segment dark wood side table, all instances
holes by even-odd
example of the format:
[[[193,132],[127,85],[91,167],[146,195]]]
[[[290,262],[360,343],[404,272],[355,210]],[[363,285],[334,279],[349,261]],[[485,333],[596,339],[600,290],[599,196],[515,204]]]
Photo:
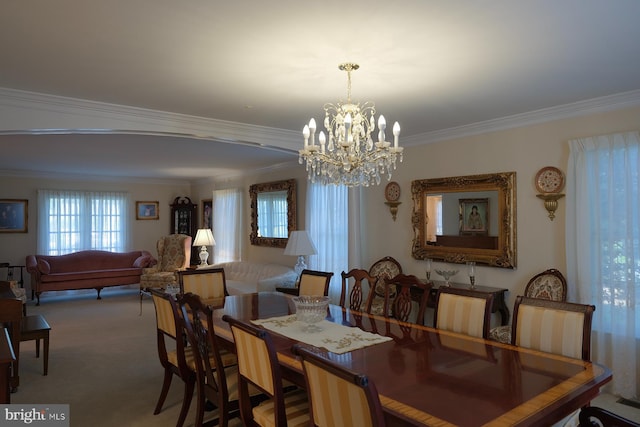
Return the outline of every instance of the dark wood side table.
[[[51,328],[47,321],[42,315],[31,315],[23,317],[21,324],[21,335],[20,340],[24,342],[25,341],[36,340],[36,358],[39,358],[40,354],[40,340],[43,339],[43,374],[45,377],[48,373],[49,349],[49,336]]]
[[[506,303],[506,298],[505,294],[509,290],[505,288],[497,288],[485,286],[477,286],[473,289],[479,292],[493,294],[493,302],[492,313],[498,312],[501,317],[501,325],[507,325],[510,318],[510,313]],[[430,281],[433,285],[428,300],[427,306],[431,308],[435,307],[437,293],[439,286],[444,286],[444,282],[436,281]],[[451,282],[451,287],[469,289],[470,285],[469,284],[457,283]]]

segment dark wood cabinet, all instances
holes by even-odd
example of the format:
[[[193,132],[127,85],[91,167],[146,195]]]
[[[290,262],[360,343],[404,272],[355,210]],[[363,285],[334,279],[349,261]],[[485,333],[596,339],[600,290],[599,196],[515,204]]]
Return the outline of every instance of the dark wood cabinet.
[[[195,239],[198,227],[197,216],[197,204],[194,204],[189,197],[176,197],[171,205],[171,234],[183,234],[188,235]],[[191,259],[190,263],[194,265],[199,263],[198,252],[192,249]]]

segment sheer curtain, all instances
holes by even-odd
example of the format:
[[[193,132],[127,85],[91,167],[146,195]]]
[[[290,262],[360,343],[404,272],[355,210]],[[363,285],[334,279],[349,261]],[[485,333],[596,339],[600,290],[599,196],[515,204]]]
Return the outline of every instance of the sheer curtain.
[[[102,250],[114,252],[122,252],[130,250],[129,219],[131,215],[130,210],[130,198],[127,192],[99,192],[52,190],[38,190],[38,205],[37,250],[39,254],[60,255],[83,250]]]
[[[347,186],[323,185],[308,181],[306,205],[306,227],[311,239],[316,247],[318,254],[310,256],[309,263],[310,269],[335,273],[330,285],[329,294],[332,303],[338,303],[341,291],[341,271],[348,271],[349,253],[349,232],[348,191]]]
[[[639,365],[638,358],[638,340],[640,336],[640,257],[640,132],[634,132],[577,139],[570,141],[570,156],[567,175],[567,215],[566,219],[567,259],[567,269],[569,300],[596,305],[593,322],[592,347],[592,359],[610,368],[613,373],[613,380],[610,385],[612,393],[628,398],[637,398]]]
[[[228,262],[241,260],[243,236],[242,229],[242,194],[241,189],[233,189],[217,190],[213,192],[213,198],[212,202],[213,208],[212,212],[213,220],[213,233],[216,244],[213,248],[213,262],[216,263]]]

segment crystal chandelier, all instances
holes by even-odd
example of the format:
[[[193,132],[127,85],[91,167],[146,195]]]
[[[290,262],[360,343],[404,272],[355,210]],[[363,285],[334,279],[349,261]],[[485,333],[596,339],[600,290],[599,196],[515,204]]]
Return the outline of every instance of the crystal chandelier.
[[[303,130],[304,148],[299,153],[299,164],[306,163],[309,181],[327,184],[354,186],[380,185],[381,175],[386,174],[389,180],[399,158],[401,163],[403,148],[398,146],[400,127],[397,121],[393,127],[394,145],[385,140],[386,121],[381,114],[378,120],[378,142],[374,142],[371,136],[375,129],[375,105],[371,101],[361,104],[351,102],[351,72],[359,68],[359,64],[345,63],[339,65],[339,69],[347,72],[348,79],[347,98],[346,104],[341,101],[336,104],[328,103],[324,105],[325,115],[324,126],[328,135],[328,141],[323,131],[319,131],[318,144],[315,139],[316,123],[313,117]]]

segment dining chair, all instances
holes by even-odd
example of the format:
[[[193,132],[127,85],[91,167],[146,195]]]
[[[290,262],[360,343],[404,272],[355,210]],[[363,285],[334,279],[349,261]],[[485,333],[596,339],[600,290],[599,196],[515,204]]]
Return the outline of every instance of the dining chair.
[[[188,413],[196,382],[196,372],[188,366],[195,366],[193,349],[186,343],[182,332],[183,328],[177,303],[172,296],[158,289],[149,289],[154,303],[156,314],[157,338],[157,345],[160,362],[164,370],[164,378],[161,392],[154,410],[154,415],[160,414],[174,375],[181,379],[185,384],[183,401],[176,427],[182,427]],[[167,346],[167,342],[171,342],[171,346]]]
[[[511,344],[518,346],[589,361],[590,357],[590,342],[593,312],[596,306],[590,305],[555,301],[517,296],[514,307]]]
[[[15,391],[19,385],[19,370],[21,351],[21,343],[28,341],[35,341],[36,358],[40,358],[40,340],[43,340],[43,376],[48,375],[49,355],[49,340],[51,327],[43,315],[38,314],[24,315],[24,304],[22,300],[14,295],[12,291],[7,288],[3,290],[5,295],[12,295],[12,297],[6,297],[0,298],[0,326],[7,328],[11,341],[12,347],[15,357],[10,380],[11,388]]]
[[[440,287],[437,293],[434,314],[434,327],[438,329],[454,332],[476,337],[481,337],[486,339],[489,333],[493,296],[494,295],[470,289],[447,287]]]
[[[297,388],[288,392],[284,391],[281,371],[271,336],[266,330],[257,327],[250,323],[241,321],[225,314],[223,320],[229,322],[236,347],[238,360],[238,387],[241,417],[245,426],[274,426],[278,427],[295,426],[308,426],[310,422],[308,401],[306,391]],[[255,386],[270,398],[255,406],[251,405],[249,390],[249,384]]]
[[[579,416],[579,423],[580,427],[597,427],[602,426],[625,427],[639,427],[640,424],[625,418],[608,410],[599,407],[589,406],[581,409]]]
[[[292,348],[292,352],[301,358],[307,389],[312,425],[320,427],[346,426],[383,427],[385,422],[381,404],[375,384],[365,375],[350,370],[319,355],[314,350],[296,343]]]
[[[367,270],[361,269],[352,269],[346,273],[343,271],[341,272],[342,282],[342,288],[340,300],[340,306],[351,309],[352,310],[370,312],[372,300],[374,295],[373,290],[376,280],[376,278],[370,275]],[[363,281],[366,281],[368,287],[366,290],[366,300],[364,290]],[[349,290],[349,279],[353,279],[353,285],[350,292]],[[349,296],[348,305],[346,299],[348,294]],[[363,307],[363,298],[364,300],[364,310]]]
[[[19,374],[21,333],[22,307],[22,301],[15,298],[0,298],[0,326],[4,326],[8,330],[12,348],[15,358],[11,370],[10,385],[11,391],[16,391],[19,385],[20,379]]]
[[[413,275],[399,274],[391,278],[385,279],[385,292],[384,313],[385,317],[391,317],[406,322],[412,320],[415,324],[424,325],[424,319],[429,295],[432,285],[424,283],[420,279]],[[415,302],[417,306],[415,318],[411,317]]]
[[[300,295],[321,295],[328,296],[329,285],[333,274],[332,272],[324,272],[305,269],[301,273],[299,282],[298,293]]]
[[[555,269],[548,269],[533,276],[526,285],[524,292],[525,297],[546,299],[556,301],[566,301],[567,293],[567,283],[565,278],[559,270]],[[511,343],[511,325],[502,325],[491,329],[489,335],[489,339],[505,343]]]
[[[398,261],[388,255],[373,263],[369,270],[369,274],[376,279],[374,287],[374,295],[369,313],[374,314],[383,315],[384,311],[384,304],[386,288],[385,280],[396,276],[402,273],[402,268]]]
[[[565,356],[590,362],[590,343],[593,313],[595,309],[594,305],[581,304],[518,296],[515,301],[512,328],[512,344],[522,347]],[[579,409],[563,419],[559,425],[575,425],[580,413]]]
[[[179,271],[177,275],[181,294],[193,293],[199,296],[204,304],[219,307],[223,306],[225,297],[229,295],[226,284],[225,272],[223,268],[209,268],[202,269]]]
[[[207,400],[212,403],[218,408],[218,424],[224,427],[228,425],[230,419],[240,416],[239,408],[237,380],[237,359],[233,353],[222,351],[219,341],[216,337],[213,319],[213,308],[205,304],[199,296],[193,293],[187,293],[176,296],[182,317],[184,329],[193,352],[194,367],[196,375],[197,397],[196,419],[195,426],[199,427],[203,426]]]

